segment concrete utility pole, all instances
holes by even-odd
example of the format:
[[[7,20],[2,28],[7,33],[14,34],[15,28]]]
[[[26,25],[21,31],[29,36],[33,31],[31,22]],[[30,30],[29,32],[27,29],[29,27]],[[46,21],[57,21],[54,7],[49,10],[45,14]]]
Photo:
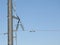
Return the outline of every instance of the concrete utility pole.
[[[12,12],[12,0],[8,0],[8,45],[13,45],[13,23]]]
[[[12,7],[13,7],[12,0],[8,0],[8,45],[13,45],[13,38],[16,38],[16,45],[17,45],[17,35],[15,37],[13,34],[14,31],[17,33],[18,28],[19,26],[20,25],[23,31],[24,31],[24,28],[21,22],[19,17],[17,16],[13,16],[13,12]],[[18,20],[17,27],[16,25],[16,29],[17,30],[13,30],[13,18]],[[16,9],[14,9],[14,13],[16,14]],[[15,6],[16,6],[16,5],[15,4]],[[19,23],[20,23],[21,24],[19,24]]]

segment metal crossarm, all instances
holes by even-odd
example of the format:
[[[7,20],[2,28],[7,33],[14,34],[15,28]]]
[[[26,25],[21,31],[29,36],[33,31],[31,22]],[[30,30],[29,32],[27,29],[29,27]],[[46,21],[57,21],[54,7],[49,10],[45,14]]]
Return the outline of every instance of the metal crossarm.
[[[19,20],[16,27],[16,32],[18,29],[20,20]]]
[[[20,20],[18,16],[17,17],[15,16],[11,16],[15,19]]]
[[[13,16],[13,18],[18,20],[16,28],[15,32],[16,30],[17,32],[19,25],[20,25],[23,31],[24,31],[24,28],[21,22],[19,17],[17,16]],[[19,24],[19,23],[20,23],[21,24]]]
[[[20,25],[23,31],[24,31],[24,28],[21,22]]]

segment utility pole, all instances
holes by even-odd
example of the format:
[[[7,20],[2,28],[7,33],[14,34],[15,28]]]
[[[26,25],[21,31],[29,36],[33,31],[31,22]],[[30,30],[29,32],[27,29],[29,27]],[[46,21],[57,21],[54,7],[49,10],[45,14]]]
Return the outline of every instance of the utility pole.
[[[13,22],[12,11],[12,0],[8,0],[8,45],[13,45]]]
[[[13,10],[12,10],[13,4],[12,4],[12,0],[8,0],[8,45],[13,45],[13,38],[16,38],[16,45],[17,45],[17,35],[15,36],[13,35],[13,32],[16,32],[16,34],[19,26],[20,25],[23,31],[24,31],[24,28],[20,20],[19,16],[13,16]],[[18,22],[16,27],[16,30],[13,30],[13,19],[17,19],[18,20]],[[16,9],[14,9],[14,13],[15,13],[15,15],[16,15]],[[17,6],[15,5],[15,6]],[[15,7],[16,8],[16,7]],[[19,24],[20,23],[20,24]]]

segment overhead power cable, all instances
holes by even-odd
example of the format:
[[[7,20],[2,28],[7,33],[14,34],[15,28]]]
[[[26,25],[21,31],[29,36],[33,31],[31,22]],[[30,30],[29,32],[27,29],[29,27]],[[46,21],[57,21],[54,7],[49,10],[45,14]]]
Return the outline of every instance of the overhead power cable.
[[[52,32],[60,32],[60,30],[25,30],[23,31],[30,32],[42,32],[40,31],[47,32],[45,31]],[[20,29],[20,31],[21,31],[21,30]]]

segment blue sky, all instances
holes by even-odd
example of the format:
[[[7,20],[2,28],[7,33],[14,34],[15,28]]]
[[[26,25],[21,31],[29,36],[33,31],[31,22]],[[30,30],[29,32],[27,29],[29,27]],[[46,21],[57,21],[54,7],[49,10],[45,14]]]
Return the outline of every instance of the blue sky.
[[[30,33],[32,32],[28,32],[28,30],[56,30],[60,30],[60,0],[16,0],[16,9],[17,7],[16,11],[18,16],[20,17],[26,31],[27,29],[27,31],[24,32],[20,30],[22,30],[20,27],[18,30],[18,45],[60,45],[60,32],[58,31],[39,31],[32,33],[34,32]],[[0,0],[0,33],[7,32],[7,0]],[[7,45],[7,35],[3,36],[5,35],[0,35],[0,45]]]

